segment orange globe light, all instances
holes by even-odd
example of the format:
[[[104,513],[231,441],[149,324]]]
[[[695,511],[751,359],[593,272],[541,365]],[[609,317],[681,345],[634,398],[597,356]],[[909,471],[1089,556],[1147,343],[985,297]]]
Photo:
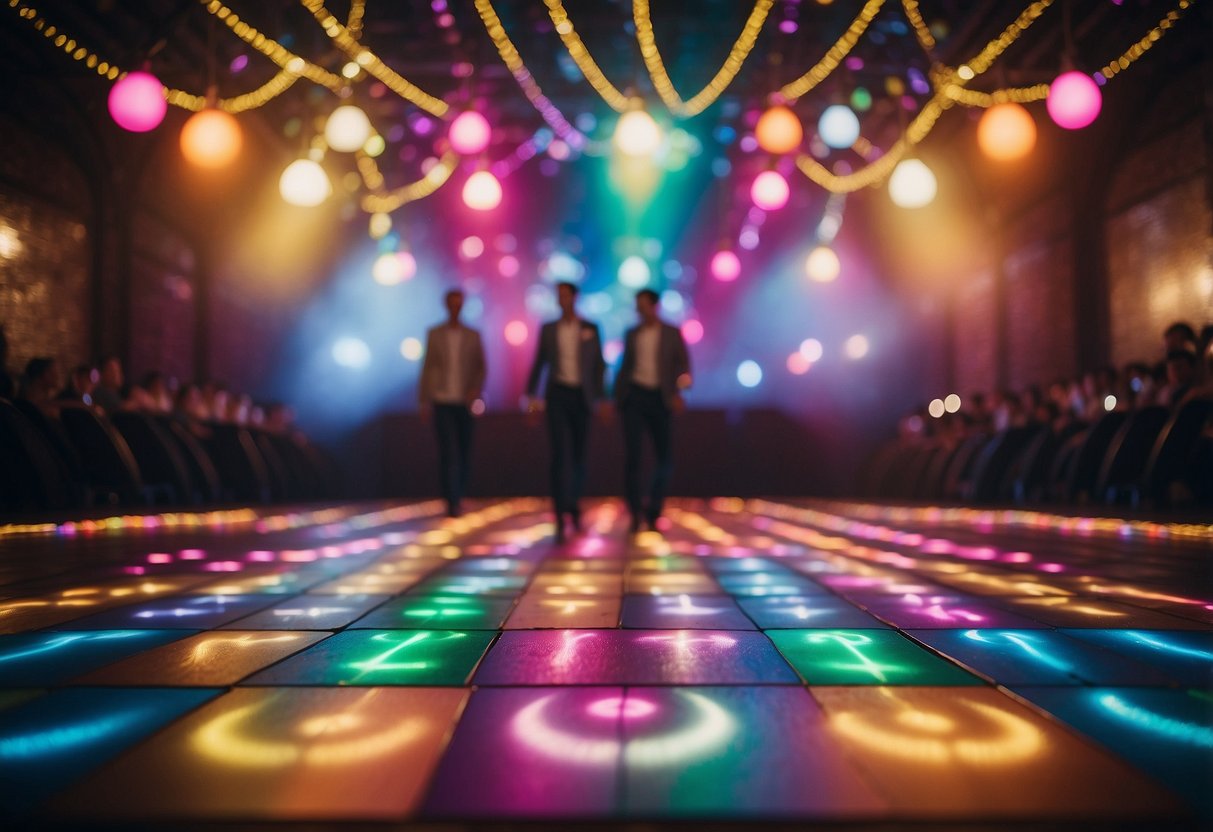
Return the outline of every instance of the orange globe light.
[[[1034,120],[1024,107],[1016,103],[1002,103],[987,109],[979,121],[977,139],[982,152],[992,159],[999,161],[1014,161],[1022,158],[1031,152],[1036,142],[1037,131]]]
[[[766,152],[777,155],[788,153],[798,148],[803,138],[803,130],[800,120],[790,108],[778,104],[766,110],[758,120],[755,130],[755,137],[760,147]]]
[[[228,113],[214,108],[206,108],[196,113],[187,120],[180,135],[181,152],[189,162],[203,168],[214,169],[225,167],[234,161],[241,151],[243,140],[242,131],[236,119]]]

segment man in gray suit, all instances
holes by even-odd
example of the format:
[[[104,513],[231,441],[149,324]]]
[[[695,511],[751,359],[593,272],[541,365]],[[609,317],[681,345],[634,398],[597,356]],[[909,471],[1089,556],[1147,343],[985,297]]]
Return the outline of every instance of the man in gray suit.
[[[422,418],[428,419],[432,413],[438,439],[441,489],[448,506],[448,516],[456,517],[461,514],[461,501],[470,472],[470,449],[472,434],[472,404],[481,396],[486,374],[486,364],[480,334],[459,321],[465,295],[458,288],[447,291],[444,298],[449,320],[428,330],[426,351],[419,386],[419,400]]]
[[[689,352],[679,328],[661,320],[658,314],[659,296],[653,290],[645,289],[636,294],[636,308],[641,322],[627,332],[622,363],[615,383],[614,398],[622,414],[626,445],[625,468],[625,496],[631,516],[630,531],[636,533],[644,522],[654,529],[661,515],[671,470],[671,416],[686,410],[682,392],[691,385]],[[646,506],[642,499],[640,468],[643,432],[650,433],[656,459]]]
[[[530,411],[545,410],[550,442],[550,477],[557,541],[564,541],[566,515],[575,531],[581,531],[580,499],[585,479],[585,461],[590,411],[603,396],[605,367],[599,331],[596,325],[579,317],[575,310],[578,289],[573,283],[561,282],[557,287],[561,318],[543,325],[539,335],[537,352],[527,384]],[[537,397],[541,377],[546,367],[547,377],[542,398]],[[566,478],[566,467],[571,467],[571,476]],[[570,464],[566,466],[566,449]]]

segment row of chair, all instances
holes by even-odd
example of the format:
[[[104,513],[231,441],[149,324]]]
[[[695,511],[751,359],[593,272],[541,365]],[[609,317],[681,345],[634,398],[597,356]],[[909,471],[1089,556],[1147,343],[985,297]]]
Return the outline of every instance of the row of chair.
[[[169,415],[119,411],[107,417],[84,405],[65,405],[54,419],[26,400],[0,401],[0,511],[22,511],[115,506],[246,504],[325,499],[340,496],[335,464],[314,446],[264,430],[228,424],[208,424],[200,437]]]
[[[860,487],[867,498],[995,504],[1105,504],[1147,509],[1188,505],[1213,506],[1213,441],[1206,432],[1213,423],[1213,399],[1192,399],[1173,412],[1160,406],[1107,413],[1091,424],[1073,424],[1058,432],[1049,426],[1017,427],[991,433],[974,433],[958,443],[892,441],[878,450],[864,470]]]

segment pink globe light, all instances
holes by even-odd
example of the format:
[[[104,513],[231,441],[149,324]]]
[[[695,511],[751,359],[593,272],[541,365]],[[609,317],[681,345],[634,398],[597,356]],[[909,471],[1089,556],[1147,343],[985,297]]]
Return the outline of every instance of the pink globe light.
[[[682,324],[681,329],[683,337],[687,343],[692,345],[700,342],[704,336],[704,328],[701,322],[695,319],[690,319]]]
[[[131,72],[116,82],[108,94],[108,108],[112,118],[123,129],[133,132],[147,132],[158,126],[164,118],[167,110],[164,85],[154,76],[145,72]]]
[[[790,354],[786,361],[786,365],[789,372],[794,375],[802,375],[808,372],[811,367],[811,363],[801,352],[797,351]]]
[[[1098,86],[1090,76],[1076,71],[1070,71],[1059,76],[1050,86],[1046,104],[1050,116],[1060,127],[1071,130],[1084,128],[1093,122],[1099,114],[1102,104],[1102,97]]]
[[[462,191],[462,197],[466,205],[473,210],[486,211],[494,209],[500,204],[502,197],[502,188],[496,177],[490,171],[477,171],[469,177]]]
[[[465,111],[455,118],[449,129],[448,137],[454,150],[463,155],[471,155],[480,153],[488,146],[491,136],[491,128],[484,116],[475,111]]]
[[[730,282],[735,280],[740,276],[741,264],[736,254],[729,250],[720,250],[713,256],[710,265],[711,273],[716,280],[723,282]]]
[[[789,186],[785,178],[776,171],[764,171],[755,178],[751,188],[751,197],[755,205],[764,210],[769,211],[777,210],[785,206],[789,198],[790,192]]]
[[[528,328],[523,321],[515,320],[508,323],[504,330],[504,336],[507,343],[513,346],[520,346],[526,342],[528,335]]]

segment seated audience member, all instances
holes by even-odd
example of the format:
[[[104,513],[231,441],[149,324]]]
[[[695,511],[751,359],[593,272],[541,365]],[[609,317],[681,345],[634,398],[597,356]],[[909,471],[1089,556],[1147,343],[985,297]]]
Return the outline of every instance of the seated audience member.
[[[1166,361],[1167,385],[1160,391],[1159,402],[1173,409],[1177,408],[1194,387],[1197,379],[1197,361],[1195,353],[1187,350],[1176,350],[1168,353]]]
[[[280,402],[272,402],[267,405],[265,414],[264,427],[268,432],[279,434],[288,435],[294,432],[294,414],[290,406]]]
[[[161,373],[154,370],[144,375],[141,386],[147,395],[148,411],[165,414],[172,412],[173,406],[172,383]]]
[[[212,380],[204,383],[201,388],[204,401],[210,421],[219,422],[225,421],[228,410],[229,391],[223,384]]]
[[[122,409],[124,376],[121,360],[116,356],[111,355],[102,360],[99,366],[100,377],[98,383],[92,393],[93,403],[106,413],[115,412]]]
[[[1172,352],[1185,350],[1195,352],[1197,348],[1197,338],[1195,330],[1190,324],[1181,321],[1170,324],[1164,332],[1163,338],[1164,342],[1164,355],[1169,356]]]
[[[1141,362],[1132,362],[1125,366],[1122,376],[1122,388],[1125,392],[1128,400],[1132,402],[1134,407],[1145,407],[1154,404],[1157,393],[1152,372],[1149,366]]]
[[[197,384],[188,383],[181,386],[175,399],[172,417],[197,438],[206,438],[212,433],[206,424],[209,420],[210,415],[205,403],[201,389]]]
[[[0,324],[0,398],[11,399],[16,395],[16,383],[14,378],[9,374],[7,369],[8,353],[8,343],[4,327]]]
[[[35,357],[28,362],[23,375],[20,393],[20,397],[34,405],[47,416],[53,418],[58,416],[57,394],[61,387],[61,381],[56,359],[48,357]]]
[[[77,366],[68,378],[67,383],[57,396],[57,400],[64,403],[82,404],[88,406],[93,405],[92,394],[99,379],[99,372],[95,367],[85,364]]]
[[[221,420],[234,425],[246,426],[249,422],[249,418],[252,407],[251,397],[247,394],[234,394],[227,401],[227,413],[221,416]]]

